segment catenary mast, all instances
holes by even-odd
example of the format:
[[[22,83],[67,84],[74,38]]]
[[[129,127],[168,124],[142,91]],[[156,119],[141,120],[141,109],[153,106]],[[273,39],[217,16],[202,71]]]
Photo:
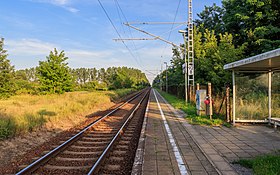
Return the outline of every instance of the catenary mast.
[[[189,92],[191,91],[190,86],[191,85],[193,85],[193,93],[194,91],[194,45],[193,28],[193,13],[192,4],[192,0],[188,0],[188,84]]]

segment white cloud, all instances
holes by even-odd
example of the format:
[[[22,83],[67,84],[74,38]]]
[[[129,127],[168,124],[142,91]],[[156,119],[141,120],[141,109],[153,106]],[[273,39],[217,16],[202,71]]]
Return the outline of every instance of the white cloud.
[[[111,55],[111,53],[104,51],[95,51],[79,50],[67,50],[65,51],[68,56],[68,57],[78,59],[76,60],[80,60],[85,58],[86,59],[98,59],[107,57]]]
[[[55,48],[57,48],[57,45],[50,43],[44,42],[37,39],[27,39],[15,40],[11,40],[7,39],[6,42],[7,47],[10,54],[13,55],[40,55],[44,54],[45,55]]]
[[[56,48],[61,51],[62,46],[52,43],[45,42],[37,39],[30,39],[10,40],[6,39],[5,42],[5,46],[8,51],[9,57],[13,63],[18,68],[25,68],[32,67],[38,65],[38,60],[44,60],[47,55],[49,55],[50,51],[54,50]],[[75,49],[69,48],[65,50],[65,54],[69,59],[68,61],[71,67],[108,67],[114,65],[121,65],[120,59],[113,57],[113,52],[109,50],[101,51],[91,50]]]
[[[75,13],[79,12],[79,10],[75,8],[71,7],[64,7],[65,9],[73,13]]]
[[[33,2],[45,3],[49,3],[54,5],[61,6],[68,4],[69,4],[70,0],[30,0]]]
[[[70,0],[51,0],[54,4],[64,5],[70,2],[68,1]]]
[[[31,0],[32,2],[45,3],[53,4],[53,5],[61,7],[70,12],[75,13],[79,12],[79,10],[75,8],[70,6],[71,0]]]

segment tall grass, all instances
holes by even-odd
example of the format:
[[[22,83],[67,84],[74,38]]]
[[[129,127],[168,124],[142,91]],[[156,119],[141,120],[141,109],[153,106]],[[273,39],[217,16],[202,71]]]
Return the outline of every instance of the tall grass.
[[[252,159],[242,159],[238,161],[234,162],[243,166],[249,168],[253,170],[254,174],[259,175],[279,175],[280,173],[280,155],[276,153],[275,155],[268,155],[258,156]]]
[[[107,91],[100,91],[88,92],[84,91],[80,92],[71,92],[60,95],[55,94],[49,95],[17,95],[5,100],[0,100],[0,139],[4,139],[36,130],[45,126],[48,129],[66,129],[83,121],[86,115],[100,110],[104,110],[114,104],[111,100],[115,100],[132,92],[134,89],[123,89],[125,90]]]

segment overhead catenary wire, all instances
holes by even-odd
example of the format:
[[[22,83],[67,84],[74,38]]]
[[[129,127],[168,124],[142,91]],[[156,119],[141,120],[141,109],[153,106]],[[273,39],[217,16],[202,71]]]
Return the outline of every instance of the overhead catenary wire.
[[[120,38],[122,39],[118,38],[114,38],[113,40],[115,41],[128,40],[134,41],[135,40],[157,40],[158,38],[159,37],[154,37],[152,38]],[[174,30],[175,30],[183,25],[182,23],[181,25],[179,25],[174,28],[173,29],[166,32],[161,35],[163,35],[167,33],[172,32]],[[131,24],[130,22],[129,24]]]
[[[122,38],[116,27],[113,22],[106,10],[102,4],[100,0],[98,0],[99,4],[104,12],[106,16],[110,22],[116,32],[120,39],[121,38]],[[129,52],[132,57],[136,60],[136,57],[135,56],[130,49],[125,43],[123,40],[122,42],[126,48]],[[151,72],[150,72],[148,73],[155,74]]]
[[[118,2],[118,0],[114,0],[118,15],[121,23],[122,23],[121,13],[122,15],[123,16],[125,20],[127,20],[123,12],[121,7],[120,6]],[[137,64],[140,66],[140,64],[137,58],[138,57],[134,55],[135,57],[134,58]],[[125,31],[123,25],[121,25],[121,26],[123,30],[125,35]],[[122,40],[121,38],[120,40]],[[131,32],[130,33],[131,35]],[[136,54],[137,56],[137,53]]]
[[[127,19],[118,1],[119,0],[114,0],[116,7],[118,10],[118,14],[120,10],[120,12],[122,15],[125,21],[127,21]],[[135,57],[136,58],[134,58],[137,64],[141,67],[142,67],[142,66],[139,60],[140,60],[139,57],[138,53],[136,51],[135,53],[136,47],[134,42],[133,42]],[[132,37],[132,34],[130,28],[129,30],[130,36],[128,37]],[[124,28],[123,24],[121,24],[122,28]],[[121,16],[120,19],[122,22]]]
[[[142,64],[140,63],[140,59],[141,60],[139,55],[137,51],[139,49],[137,49],[134,41],[132,41],[132,45],[133,44],[136,55],[137,56],[133,55],[135,56],[133,57],[138,65],[146,72],[151,73],[149,74],[153,74],[155,75],[154,73],[150,72],[144,68]],[[115,0],[115,4],[117,5],[117,9],[119,9],[123,17],[128,24],[128,21],[125,14],[124,13],[118,1],[119,0]],[[133,37],[132,33],[130,28],[129,27],[129,32],[131,37]],[[124,42],[124,40],[122,40],[122,38],[119,39],[123,41],[121,42]]]
[[[119,11],[119,8],[117,4],[117,0],[114,0],[116,7],[118,15],[119,18],[121,23],[122,23],[121,15]],[[122,24],[121,26],[124,34],[126,33],[124,28]]]
[[[175,17],[174,15],[173,23],[170,30],[168,37],[167,41],[168,40],[170,40],[170,37],[173,30],[174,24],[176,20],[178,13],[181,2],[181,0],[179,0],[176,10]],[[163,50],[161,57],[163,56],[167,47],[167,44],[166,44]]]

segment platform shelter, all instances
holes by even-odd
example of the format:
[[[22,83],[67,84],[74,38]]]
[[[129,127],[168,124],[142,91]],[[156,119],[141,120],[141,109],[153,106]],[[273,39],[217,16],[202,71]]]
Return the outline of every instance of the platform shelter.
[[[224,69],[232,71],[233,96],[232,105],[232,120],[234,125],[236,121],[237,122],[270,122],[272,117],[280,118],[280,48],[275,50],[274,50],[258,55],[244,59],[224,65]]]

